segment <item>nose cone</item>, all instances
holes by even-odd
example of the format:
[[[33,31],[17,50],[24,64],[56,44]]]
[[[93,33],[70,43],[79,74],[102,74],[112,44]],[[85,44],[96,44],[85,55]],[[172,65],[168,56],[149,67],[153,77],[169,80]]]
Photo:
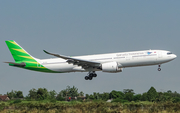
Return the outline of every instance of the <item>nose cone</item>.
[[[172,58],[173,61],[177,56],[174,54],[173,53],[171,58]]]

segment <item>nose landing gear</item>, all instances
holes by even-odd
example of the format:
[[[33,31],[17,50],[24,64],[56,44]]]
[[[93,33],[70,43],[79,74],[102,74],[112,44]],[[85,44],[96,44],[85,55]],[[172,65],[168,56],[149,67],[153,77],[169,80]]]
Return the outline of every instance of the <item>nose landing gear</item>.
[[[97,73],[96,75],[95,71],[90,71],[88,74],[88,76],[85,76],[85,80],[92,80],[94,78],[92,77],[97,77]]]
[[[160,69],[161,65],[158,65],[158,71],[161,71],[161,67]]]

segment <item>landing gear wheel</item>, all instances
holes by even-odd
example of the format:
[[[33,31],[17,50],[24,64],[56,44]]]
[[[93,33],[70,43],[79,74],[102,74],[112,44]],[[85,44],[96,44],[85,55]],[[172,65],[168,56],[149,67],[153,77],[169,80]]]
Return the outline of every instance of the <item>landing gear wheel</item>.
[[[158,68],[158,71],[161,71],[161,68]]]
[[[89,73],[89,77],[93,78],[91,77],[95,76],[91,73],[90,75]]]
[[[85,76],[85,80],[92,80],[94,78],[92,77],[97,77],[97,73],[96,75],[95,71],[88,71],[90,72],[86,75],[88,76]]]
[[[160,69],[161,65],[158,65],[158,71],[161,71],[161,67]]]
[[[85,76],[85,80],[88,80],[90,78],[87,76]]]
[[[89,75],[89,80],[92,80],[93,77],[90,77]]]
[[[93,74],[93,77],[97,77],[97,74]]]

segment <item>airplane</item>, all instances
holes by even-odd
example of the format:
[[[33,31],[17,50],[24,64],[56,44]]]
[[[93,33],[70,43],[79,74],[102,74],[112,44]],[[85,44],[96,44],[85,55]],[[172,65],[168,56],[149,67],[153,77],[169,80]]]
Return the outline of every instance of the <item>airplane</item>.
[[[161,71],[161,67],[160,69],[161,64],[166,63],[173,60],[177,57],[176,55],[169,51],[163,50],[149,50],[139,51],[123,52],[104,54],[87,55],[83,56],[68,56],[51,53],[44,50],[43,51],[47,54],[52,55],[59,58],[43,59],[38,59],[32,56],[13,40],[7,40],[9,41],[5,41],[15,61],[16,62],[4,62],[9,64],[9,66],[12,66],[30,70],[42,72],[53,73],[57,73],[78,72],[88,72],[87,76],[85,76],[85,80],[91,80],[94,78],[92,77],[97,77],[97,75],[94,71],[99,71],[113,73],[122,72],[123,68],[132,67],[143,66],[158,65],[158,71]]]

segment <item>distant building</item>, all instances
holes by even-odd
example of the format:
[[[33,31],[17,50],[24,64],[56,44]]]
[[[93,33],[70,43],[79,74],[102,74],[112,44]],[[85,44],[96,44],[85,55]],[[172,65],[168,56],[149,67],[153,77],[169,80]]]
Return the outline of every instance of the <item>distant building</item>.
[[[10,100],[8,96],[6,95],[1,95],[0,97],[0,101],[6,101]]]

